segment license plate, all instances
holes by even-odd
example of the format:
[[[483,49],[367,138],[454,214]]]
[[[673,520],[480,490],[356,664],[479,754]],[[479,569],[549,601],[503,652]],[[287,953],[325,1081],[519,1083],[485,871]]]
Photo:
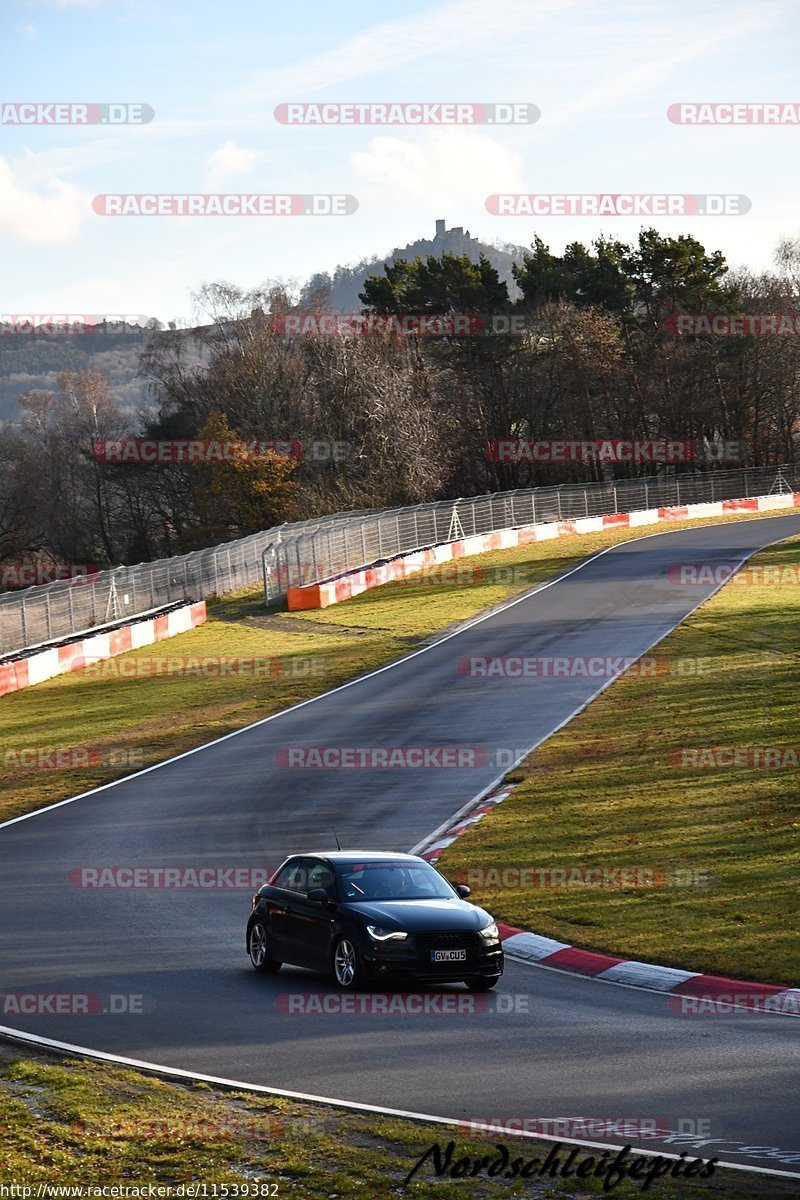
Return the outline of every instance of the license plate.
[[[433,962],[438,963],[466,961],[467,954],[465,948],[460,949],[443,949],[431,951],[431,958]]]

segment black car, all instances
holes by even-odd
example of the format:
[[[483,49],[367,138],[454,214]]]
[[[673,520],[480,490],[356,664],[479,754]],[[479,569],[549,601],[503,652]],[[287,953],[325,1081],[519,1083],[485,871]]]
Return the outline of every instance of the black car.
[[[453,887],[431,864],[412,854],[341,851],[295,855],[286,860],[272,878],[253,898],[253,908],[247,926],[247,948],[253,967],[262,972],[278,970],[283,963],[332,972],[340,986],[352,991],[375,981],[415,980],[426,983],[462,981],[473,991],[486,991],[495,985],[503,972],[503,952],[496,924],[488,913],[463,899],[470,893],[466,886]]]

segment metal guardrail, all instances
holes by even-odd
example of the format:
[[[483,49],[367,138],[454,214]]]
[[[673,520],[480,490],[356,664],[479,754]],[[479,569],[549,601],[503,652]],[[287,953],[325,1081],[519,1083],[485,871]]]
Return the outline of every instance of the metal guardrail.
[[[262,554],[275,540],[281,529],[299,531],[313,522],[302,522],[270,529],[214,547],[152,562],[114,568],[71,580],[33,587],[0,595],[0,659],[16,651],[87,633],[101,626],[182,600],[197,600],[228,593],[259,583],[262,577]],[[341,514],[342,520],[363,514]]]
[[[289,587],[303,586],[443,542],[524,525],[646,509],[676,506],[800,490],[800,478],[795,467],[774,467],[691,474],[528,489],[432,503],[375,513],[329,518],[296,533],[287,527],[263,552],[265,597],[268,604],[283,597]]]
[[[264,580],[266,603],[276,603],[290,586],[306,584],[437,543],[524,524],[647,508],[800,490],[796,468],[772,467],[590,484],[537,488],[425,504],[392,510],[360,510],[276,527],[245,538],[173,558],[107,570],[83,579],[59,582],[0,595],[0,657],[39,645],[90,632],[97,627],[182,600],[196,600],[239,590]]]

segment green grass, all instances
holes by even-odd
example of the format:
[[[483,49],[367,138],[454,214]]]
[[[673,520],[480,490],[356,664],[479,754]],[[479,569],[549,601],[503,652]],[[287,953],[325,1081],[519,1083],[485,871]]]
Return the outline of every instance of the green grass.
[[[300,614],[266,613],[261,589],[250,590],[210,604],[207,624],[188,633],[0,698],[0,820],[25,813],[158,762],[327,690],[397,658],[443,630],[566,569],[586,556],[631,537],[635,531],[612,531],[595,535],[573,536],[518,549],[475,556],[463,562],[459,584],[448,565],[406,581],[389,584],[327,610]],[[20,768],[20,750],[73,748],[96,747],[104,757],[128,755],[129,768],[105,763],[56,769]],[[260,660],[259,676],[249,672],[218,677],[164,672],[176,659],[213,660],[222,658],[230,662]],[[150,674],[131,678],[121,674],[134,666]]]
[[[18,1057],[0,1057],[1,1184],[34,1186],[41,1184],[147,1187],[201,1182],[208,1185],[276,1183],[279,1198],[335,1197],[339,1200],[377,1200],[393,1196],[413,1196],[425,1200],[484,1200],[501,1195],[577,1200],[603,1195],[602,1181],[527,1182],[486,1178],[437,1178],[424,1167],[407,1188],[402,1181],[434,1141],[443,1147],[455,1136],[455,1157],[495,1154],[494,1141],[504,1141],[512,1155],[544,1158],[551,1146],[533,1139],[491,1138],[486,1143],[440,1126],[291,1102],[281,1098],[215,1089],[203,1084],[179,1084],[89,1061],[14,1054]],[[657,1200],[769,1200],[796,1195],[796,1182],[721,1170],[701,1185],[691,1180],[657,1181],[645,1194]],[[624,1181],[610,1193],[621,1200],[642,1196],[641,1186]],[[577,1162],[600,1153],[589,1149],[578,1154]]]
[[[639,864],[707,870],[711,888],[591,893],[489,892],[475,896],[511,922],[615,953],[794,984],[797,958],[797,793],[789,772],[679,771],[668,766],[667,751],[676,746],[728,743],[800,744],[795,692],[797,602],[787,588],[770,594],[727,588],[660,648],[672,656],[698,654],[712,659],[712,671],[691,683],[673,676],[621,681],[516,773],[526,781],[500,809],[449,851],[443,863],[449,870],[485,865]],[[176,674],[131,679],[83,670],[0,700],[0,754],[25,748],[93,747],[121,752],[141,750],[141,766],[156,762],[325,690],[387,661],[607,546],[642,535],[636,530],[566,538],[464,560],[459,584],[445,567],[417,579],[389,585],[322,612],[266,615],[256,590],[213,604],[207,626],[113,661],[163,663],[179,657],[276,660],[264,674],[198,678]],[[498,1180],[419,1178],[406,1190],[401,1181],[426,1148],[451,1136],[442,1128],[169,1083],[102,1065],[19,1055],[0,1060],[0,1182],[82,1184],[278,1181],[280,1196],[353,1198],[399,1196],[478,1198],[498,1196]],[[119,766],[24,771],[5,766],[0,760],[0,820],[129,773]],[[797,1195],[796,1183],[725,1171],[706,1183],[655,1184],[646,1194],[664,1200],[719,1196],[747,1200]],[[503,1195],[575,1198],[600,1195],[600,1182],[523,1185],[502,1180]],[[476,1140],[459,1141],[456,1155],[485,1153]],[[763,555],[766,562],[799,554],[795,546]],[[643,1193],[625,1183],[611,1193],[625,1200]],[[526,1156],[548,1148],[525,1140]],[[122,1138],[102,1135],[120,1121]]]
[[[795,794],[791,772],[679,772],[664,765],[658,754],[697,726],[697,735],[713,745],[723,728],[730,742],[797,738],[793,652],[777,653],[793,637],[787,614],[797,609],[790,588],[766,593],[729,587],[670,640],[689,639],[677,653],[713,655],[714,672],[693,682],[681,677],[621,682],[531,761],[536,776],[442,860],[449,870],[471,864],[558,865],[571,862],[686,866],[713,874],[711,889],[664,889],[646,893],[478,892],[478,896],[509,922],[608,951],[700,969],[734,971],[779,982],[795,982],[797,893],[790,879],[797,866]],[[478,556],[367,592],[344,604],[304,614],[266,614],[259,591],[243,593],[212,604],[208,624],[178,637],[0,699],[0,820],[28,812],[130,772],[119,765],[79,766],[59,770],[19,769],[14,758],[22,749],[96,747],[106,754],[136,754],[133,766],[150,765],[326,690],[393,659],[493,605],[561,572],[592,553],[642,535],[637,529],[565,538]],[[179,674],[120,675],[134,663],[162,670],[174,660],[219,660],[262,663],[260,676],[248,672],[217,677]],[[695,527],[699,522],[682,522],[670,528]],[[721,695],[725,714],[716,720]]]
[[[680,766],[673,758],[684,747],[795,747],[800,755],[800,707],[796,701],[800,668],[800,587],[747,582],[757,577],[745,569],[741,582],[732,582],[659,645],[655,653],[670,660],[671,671],[647,677],[630,672],[530,757],[511,777],[522,781],[509,798],[446,851],[438,865],[448,874],[502,885],[503,876],[475,876],[476,869],[639,867],[643,871],[694,872],[700,885],[661,886],[612,889],[582,884],[560,887],[477,886],[472,898],[508,923],[593,950],[694,970],[791,985],[800,983],[800,794],[797,769],[754,766]],[[752,560],[753,565],[784,569],[784,578],[800,578],[800,543],[795,540],[768,549]],[[680,673],[679,662],[705,659],[699,674]]]

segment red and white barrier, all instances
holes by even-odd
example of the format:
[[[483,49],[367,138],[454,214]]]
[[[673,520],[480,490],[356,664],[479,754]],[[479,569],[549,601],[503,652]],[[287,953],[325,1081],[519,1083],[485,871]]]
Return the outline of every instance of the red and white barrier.
[[[56,647],[45,649],[26,657],[0,663],[0,696],[7,694],[104,659],[116,656],[141,647],[165,640],[205,623],[207,616],[205,600],[198,603],[185,605],[172,611]]]
[[[458,558],[570,535],[601,531],[605,529],[645,526],[664,522],[697,519],[736,513],[756,512],[800,507],[800,492],[763,497],[727,500],[683,506],[667,507],[536,524],[474,536],[397,557],[382,565],[346,573],[327,581],[288,589],[287,604],[289,610],[318,609],[342,602],[367,590]]]
[[[724,1013],[742,1010],[800,1016],[800,989],[777,985],[744,981],[628,959],[584,949],[497,921],[498,927],[505,951],[518,959],[630,987],[639,987],[671,994],[670,1010],[681,1014]],[[455,822],[419,855],[435,865],[446,848],[475,825],[514,791],[514,785],[506,785],[484,798],[468,815]]]

